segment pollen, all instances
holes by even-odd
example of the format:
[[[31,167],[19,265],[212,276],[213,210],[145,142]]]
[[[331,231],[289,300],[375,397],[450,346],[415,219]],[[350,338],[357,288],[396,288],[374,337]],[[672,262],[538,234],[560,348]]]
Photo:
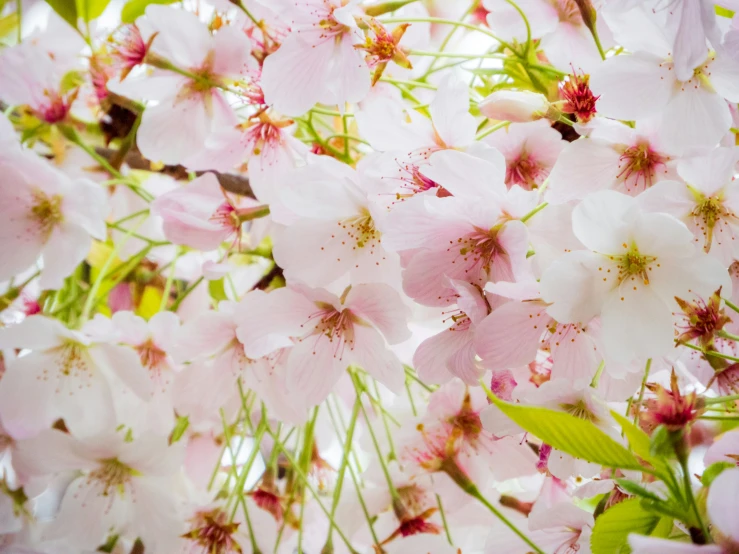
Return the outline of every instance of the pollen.
[[[29,214],[29,218],[37,227],[44,238],[48,239],[55,227],[59,225],[64,219],[61,209],[62,199],[61,195],[56,195],[50,196],[38,189],[32,192],[33,198],[33,204]]]
[[[104,459],[99,461],[100,466],[89,474],[87,478],[88,482],[102,486],[101,496],[111,496],[118,492],[122,496],[125,494],[126,486],[130,484],[132,478],[137,472],[116,458]]]
[[[637,194],[652,186],[659,171],[665,171],[667,158],[652,150],[649,144],[645,142],[640,142],[625,149],[620,157],[618,166],[620,171],[617,177],[623,183],[627,193],[632,194]]]

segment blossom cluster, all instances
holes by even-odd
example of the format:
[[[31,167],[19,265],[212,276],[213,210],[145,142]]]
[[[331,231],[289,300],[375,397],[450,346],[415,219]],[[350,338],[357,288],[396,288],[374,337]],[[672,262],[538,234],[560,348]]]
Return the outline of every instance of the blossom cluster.
[[[0,3],[0,495],[0,552],[7,554],[331,554],[661,553],[736,554],[739,549],[739,2],[734,0],[23,0]]]

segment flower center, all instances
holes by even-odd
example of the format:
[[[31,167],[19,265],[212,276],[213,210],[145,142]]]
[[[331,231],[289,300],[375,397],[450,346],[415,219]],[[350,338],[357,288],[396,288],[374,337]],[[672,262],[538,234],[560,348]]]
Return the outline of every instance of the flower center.
[[[361,214],[338,223],[346,232],[350,240],[354,241],[356,246],[353,249],[367,247],[374,248],[379,246],[381,234],[376,228],[372,217],[367,209],[363,208]]]
[[[704,235],[704,251],[709,252],[712,244],[714,227],[724,219],[731,217],[734,215],[731,211],[724,206],[722,196],[715,196],[707,197],[691,187],[689,187],[698,202],[690,214],[698,221],[698,226]]]
[[[569,23],[574,25],[578,25],[582,23],[582,21],[579,8],[574,0],[550,0],[550,4],[554,7],[557,13],[559,20],[564,23]]]
[[[63,215],[61,209],[62,197],[59,195],[50,196],[37,189],[32,192],[34,202],[29,215],[30,219],[38,226],[40,233],[46,241],[55,227],[63,221]]]
[[[221,510],[217,509],[209,512],[202,512],[197,514],[192,520],[192,527],[190,531],[182,536],[191,540],[204,547],[202,551],[215,554],[242,554],[242,549],[232,536],[239,526],[239,523],[229,523],[227,514]]]
[[[649,284],[648,270],[651,270],[651,265],[657,258],[653,256],[642,255],[639,251],[636,245],[632,245],[626,254],[619,256],[609,256],[611,260],[617,261],[617,266],[618,272],[617,279],[619,284],[631,277],[640,277],[645,285]],[[622,245],[627,249],[627,243]]]
[[[151,370],[159,368],[163,364],[166,359],[167,354],[155,344],[150,337],[147,341],[135,347],[135,348],[138,353],[143,366]]]
[[[654,177],[659,166],[664,166],[665,162],[668,158],[662,156],[652,150],[648,143],[640,143],[626,149],[622,154],[619,160],[619,167],[621,170],[617,177],[625,183],[626,191],[630,193],[643,191],[652,186]]]
[[[99,460],[100,467],[89,474],[88,479],[92,481],[96,481],[103,486],[102,496],[108,496],[118,491],[122,496],[125,492],[126,485],[130,483],[131,479],[135,473],[135,471],[115,458]]]
[[[524,150],[517,159],[514,160],[508,165],[506,173],[506,184],[510,186],[514,185],[518,185],[527,190],[532,190],[537,187],[539,178],[546,176],[537,162]]]
[[[90,367],[85,353],[86,347],[80,343],[70,340],[55,349],[58,356],[58,361],[60,373],[64,376],[80,377],[90,371]]]
[[[590,409],[583,399],[579,399],[572,403],[563,403],[559,405],[565,412],[577,418],[595,423],[598,423],[599,419]]]

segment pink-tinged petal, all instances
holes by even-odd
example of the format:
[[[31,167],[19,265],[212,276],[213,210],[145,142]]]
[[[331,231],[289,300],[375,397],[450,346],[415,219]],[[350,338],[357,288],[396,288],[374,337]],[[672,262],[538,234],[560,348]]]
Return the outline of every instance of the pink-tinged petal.
[[[677,153],[684,153],[692,148],[706,148],[715,146],[732,125],[732,120],[730,111],[726,101],[717,94],[702,87],[695,88],[691,85],[686,83],[683,90],[678,91],[665,107],[661,118],[660,135],[666,148]]]
[[[735,430],[730,432],[725,433],[718,438],[714,444],[709,447],[704,458],[704,463],[706,467],[717,462],[733,462],[734,460],[728,456],[733,455],[739,455],[739,431]]]
[[[292,391],[300,391],[303,395],[307,405],[314,406],[326,399],[348,365],[348,361],[337,360],[334,343],[330,342],[327,337],[322,335],[318,337],[312,335],[293,347],[289,354],[286,365],[288,389]]]
[[[598,356],[597,345],[591,336],[577,326],[567,326],[559,325],[549,341],[553,360],[552,378],[564,378],[572,382],[574,387],[580,388],[588,386],[593,378],[600,362],[600,356]]]
[[[527,27],[520,13],[510,4],[504,0],[484,0],[483,5],[488,12],[487,17],[487,22],[493,33],[507,41],[516,40],[520,42],[526,41],[528,34]],[[521,0],[515,4],[526,14],[532,39],[539,38],[552,31],[556,28],[559,19],[553,6],[542,0]]]
[[[679,20],[673,44],[674,44],[673,52],[674,68],[677,78],[682,81],[686,81],[692,77],[694,69],[704,61],[708,54],[708,48],[706,43],[708,27],[713,27],[715,37],[719,36],[715,15],[710,5],[702,2],[679,1],[677,5],[673,17]]]
[[[493,478],[498,481],[503,481],[519,477],[529,476],[536,472],[536,463],[538,458],[531,449],[526,442],[514,437],[504,437],[492,442],[490,446],[491,454],[490,464]]]
[[[58,320],[40,315],[34,315],[26,318],[21,322],[15,325],[9,325],[0,329],[0,349],[20,349],[43,350],[56,346],[65,338],[71,335],[70,331]]]
[[[488,432],[497,437],[501,437],[517,435],[525,432],[495,405],[491,405],[480,411],[480,419],[484,429]]]
[[[711,84],[718,94],[730,102],[736,103],[739,102],[739,55],[732,59],[729,55],[717,55],[717,59],[710,66],[710,78]],[[739,32],[733,32],[737,37],[737,42],[739,46]]]
[[[0,242],[4,245],[0,252],[0,281],[4,281],[30,267],[37,260],[45,241],[45,236],[42,229],[30,217],[34,202],[31,190],[24,176],[10,163],[0,163],[0,171],[4,177],[0,181]]]
[[[477,124],[474,118],[469,112],[469,95],[467,83],[456,73],[450,73],[439,85],[434,99],[429,106],[429,110],[435,131],[444,144],[448,147],[458,147],[465,146],[473,142],[476,134]]]
[[[232,315],[221,312],[212,311],[201,314],[196,318],[184,323],[179,330],[177,339],[178,345],[172,354],[182,361],[190,361],[197,358],[210,356],[219,351],[236,338],[236,326]]]
[[[109,91],[125,97],[140,101],[172,101],[177,95],[192,80],[188,78],[175,73],[164,72],[151,75],[131,75],[124,80],[110,79],[106,85]]]
[[[0,417],[6,430],[13,436],[19,438],[33,436],[43,429],[48,428],[59,415],[55,409],[53,402],[55,384],[55,380],[45,378],[46,367],[53,367],[54,359],[50,356],[35,354],[21,357],[7,364],[7,368],[0,382]]]
[[[687,183],[707,196],[712,196],[717,193],[731,181],[736,172],[736,167],[739,160],[739,148],[733,147],[729,148],[721,147],[713,150],[705,156],[697,156],[681,160],[678,164],[677,171],[680,177]]]
[[[239,305],[235,318],[237,325],[236,333],[239,340],[244,345],[247,356],[253,359],[259,358],[272,352],[275,348],[274,338],[300,336],[312,329],[306,325],[311,314],[317,311],[317,307],[303,295],[289,288],[281,288],[268,293],[261,291],[253,291],[246,295]]]
[[[666,304],[675,307],[674,296],[685,297],[687,292],[700,298],[706,299],[721,286],[722,293],[730,297],[732,287],[732,283],[726,267],[719,259],[699,251],[696,256],[681,260],[669,260],[663,261],[649,273],[650,283]]]
[[[75,179],[74,184],[74,191],[65,196],[63,208],[67,216],[77,225],[81,227],[88,233],[99,240],[104,240],[106,233],[105,219],[108,214],[108,206],[107,193],[104,187],[87,179]]]
[[[142,154],[148,159],[168,164],[178,164],[204,147],[210,128],[210,118],[204,98],[200,93],[190,93],[181,97],[149,107],[144,112],[137,134],[137,144]]]
[[[272,367],[272,363],[257,363],[249,365],[249,374],[245,380],[249,386],[265,404],[269,412],[281,421],[295,425],[301,425],[306,422],[308,415],[308,407],[300,391],[292,391],[288,389],[284,366]]]
[[[145,433],[130,442],[123,442],[119,447],[119,459],[142,474],[153,477],[164,477],[169,476],[177,472],[181,466],[184,459],[185,449],[183,443],[169,445],[168,438],[151,433]]]
[[[417,248],[437,248],[442,244],[448,244],[450,240],[454,240],[472,231],[471,224],[462,218],[442,217],[448,207],[454,207],[447,199],[425,196],[417,201],[409,201],[396,206],[390,213],[382,228],[383,234],[382,238],[383,246],[387,249],[393,251],[411,250]],[[434,217],[438,213],[440,217]]]
[[[148,326],[153,339],[160,348],[168,351],[174,349],[176,337],[180,327],[180,319],[175,313],[168,311],[161,311],[150,318]]]
[[[665,67],[660,66],[662,60],[646,55],[613,56],[604,62],[591,74],[590,85],[593,93],[600,96],[597,105],[598,112],[607,117],[624,120],[632,120],[645,118],[661,112],[672,96],[672,91],[675,80],[674,75]]]
[[[629,534],[629,545],[633,554],[724,554],[723,548],[717,545],[697,545],[678,541],[632,534]]]
[[[452,281],[452,285],[458,294],[457,305],[470,319],[473,324],[477,324],[481,321],[488,315],[489,309],[485,297],[478,288],[464,281]]]
[[[645,191],[638,196],[639,205],[646,211],[653,212],[661,212],[669,214],[677,218],[681,219],[691,212],[695,207],[695,198],[685,183],[676,181],[661,181]]]
[[[175,552],[178,545],[180,535],[185,531],[185,527],[176,498],[167,483],[157,479],[145,477],[136,478],[131,496],[135,498],[135,503],[131,515],[131,527],[152,550],[159,552]]]
[[[554,31],[542,37],[541,48],[555,67],[563,71],[571,71],[573,66],[577,71],[590,73],[602,63],[601,59],[594,41],[590,33],[584,25],[575,25],[561,21]]]
[[[546,305],[539,302],[509,302],[496,309],[479,324],[475,331],[475,345],[477,353],[482,359],[485,367],[494,370],[514,368],[528,364],[534,360],[542,337],[552,319],[546,314]]]
[[[103,494],[103,487],[94,481],[91,483],[83,477],[72,482],[65,492],[57,516],[45,529],[43,536],[48,539],[64,539],[72,546],[77,548],[81,551],[94,549],[103,542],[111,529],[117,529],[129,522],[128,504],[129,500],[120,498],[117,494]]]
[[[45,289],[57,289],[62,287],[65,278],[69,276],[89,252],[92,242],[89,234],[83,229],[69,222],[62,222],[53,232],[43,248],[43,269],[39,280],[40,288]]]
[[[101,432],[114,430],[116,423],[113,398],[110,385],[97,367],[91,367],[94,363],[89,359],[87,370],[90,374],[81,378],[73,372],[68,376],[62,374],[60,368],[53,368],[60,374],[57,378],[53,403],[60,417],[64,419],[66,425],[72,434],[76,436],[92,436]]]
[[[291,116],[300,116],[310,109],[324,95],[334,57],[334,40],[325,40],[318,44],[311,44],[300,39],[293,32],[282,44],[278,50],[265,59],[262,72],[261,83],[266,102],[272,106],[279,112]]]
[[[150,5],[146,7],[146,21],[152,32],[157,34],[152,43],[152,50],[158,54],[171,61],[176,65],[185,69],[193,69],[201,67],[213,46],[213,41],[205,23],[200,21],[194,13],[166,6]]]
[[[587,194],[612,187],[615,183],[620,171],[619,162],[621,154],[609,144],[595,139],[582,138],[567,145],[560,155],[549,176],[549,184],[545,194],[546,199],[550,202],[559,204],[584,198]]]
[[[588,249],[604,254],[615,254],[623,251],[623,243],[628,237],[628,232],[638,216],[638,205],[635,199],[626,195],[613,191],[606,190],[589,196],[573,211],[572,222],[574,234]]]
[[[598,267],[602,267],[605,262],[603,257],[590,252],[577,251],[566,254],[551,264],[543,274],[540,283],[542,300],[553,303],[547,308],[547,312],[560,323],[570,323],[587,322],[600,313],[607,293],[610,289],[609,283],[593,277],[598,271]]]
[[[214,37],[215,60],[213,70],[216,75],[234,78],[245,75],[248,69],[253,65],[255,60],[251,55],[251,44],[245,33],[240,29],[234,26],[223,26]]]
[[[477,281],[482,279],[477,275],[467,275],[465,265],[453,263],[459,256],[458,251],[428,251],[422,250],[415,254],[403,271],[403,290],[407,296],[426,306],[447,306],[456,302],[456,294],[449,281],[451,279],[463,279],[467,278],[471,281]]]
[[[337,104],[342,112],[345,103],[355,103],[360,101],[366,96],[370,89],[371,83],[370,71],[366,63],[362,52],[354,48],[353,42],[349,38],[347,34],[341,39],[334,42],[333,65],[330,77],[330,86],[325,89],[319,100],[325,103]]]
[[[31,438],[17,442],[17,449],[13,454],[13,460],[15,467],[26,476],[45,476],[64,471],[78,471],[82,469],[93,469],[96,465],[96,461],[87,459],[79,447],[79,443],[69,434],[53,429],[48,429]]]
[[[395,289],[385,284],[379,283],[354,285],[348,294],[344,303],[347,308],[357,315],[370,321],[382,334],[390,344],[397,344],[409,338],[411,334],[407,326],[407,321],[410,316],[410,309],[405,305]]]
[[[358,365],[394,393],[398,394],[402,391],[405,380],[405,374],[402,363],[394,353],[388,349],[382,336],[374,329],[355,324],[354,329],[355,342],[349,356],[352,362]],[[310,337],[307,341],[311,341]]]
[[[451,380],[454,376],[449,367],[449,360],[469,342],[469,333],[445,329],[439,333],[424,340],[417,348],[413,357],[413,364],[420,377],[426,382],[436,384],[443,384]]]
[[[370,96],[362,102],[360,110],[354,115],[361,137],[368,141],[375,150],[382,152],[397,150],[402,151],[410,151],[429,146],[433,134],[427,120],[418,122],[407,121],[412,115],[405,112],[403,104],[397,100],[380,96],[374,97]]]
[[[540,298],[539,286],[538,282],[532,280],[524,282],[511,282],[499,281],[495,283],[487,283],[484,289],[485,291],[504,298],[514,300],[532,300]]]
[[[734,544],[739,544],[739,524],[736,517],[736,500],[739,495],[739,468],[724,470],[713,482],[709,490],[707,502],[707,510],[711,521],[720,534]]]
[[[492,281],[527,282],[533,280],[530,264],[528,260],[529,236],[528,230],[524,223],[515,220],[506,223],[498,234],[497,238],[499,245],[503,250],[503,254],[497,256],[493,261],[490,276]]]
[[[186,366],[175,378],[172,390],[174,408],[179,415],[184,415],[190,418],[190,422],[207,421],[213,413],[219,413],[219,409],[223,407],[231,400],[237,387],[237,378],[230,369],[230,358],[225,353],[214,360],[198,360]],[[242,351],[241,358],[245,359]],[[239,347],[235,346],[231,350]]]
[[[673,347],[673,329],[671,309],[654,291],[651,286],[645,285],[639,280],[629,280],[623,282],[618,290],[609,295],[603,306],[601,317],[603,334],[602,338],[606,355],[606,360],[627,363],[635,359],[653,358],[668,354]]]
[[[505,160],[500,152],[495,154],[496,164],[462,152],[451,150],[445,150],[434,153],[429,159],[429,164],[422,168],[423,175],[436,182],[457,197],[475,199],[488,199],[493,195],[500,195],[505,194]]]
[[[100,344],[92,354],[94,360],[117,376],[124,385],[140,398],[146,400],[150,399],[154,391],[153,385],[146,370],[142,365],[139,355],[131,347],[109,344]]]
[[[288,279],[301,281],[311,287],[326,286],[343,275],[356,264],[358,256],[355,239],[350,236],[351,230],[344,227],[337,221],[329,221],[309,220],[305,219],[291,225],[282,231],[276,238],[273,250],[274,259],[285,271]]]

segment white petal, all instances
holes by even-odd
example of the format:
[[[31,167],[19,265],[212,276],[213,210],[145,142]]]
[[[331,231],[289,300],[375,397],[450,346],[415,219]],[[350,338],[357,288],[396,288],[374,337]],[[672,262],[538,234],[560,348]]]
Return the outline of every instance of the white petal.
[[[637,202],[632,197],[613,191],[607,190],[589,195],[573,212],[573,230],[575,235],[585,246],[594,251],[605,254],[614,254],[623,251],[623,244],[628,238],[629,232],[639,214]]]
[[[62,287],[64,279],[72,273],[77,266],[85,257],[90,249],[92,241],[87,231],[71,223],[64,222],[55,229],[43,249],[43,270],[40,277],[39,283],[42,289],[57,289]]]

